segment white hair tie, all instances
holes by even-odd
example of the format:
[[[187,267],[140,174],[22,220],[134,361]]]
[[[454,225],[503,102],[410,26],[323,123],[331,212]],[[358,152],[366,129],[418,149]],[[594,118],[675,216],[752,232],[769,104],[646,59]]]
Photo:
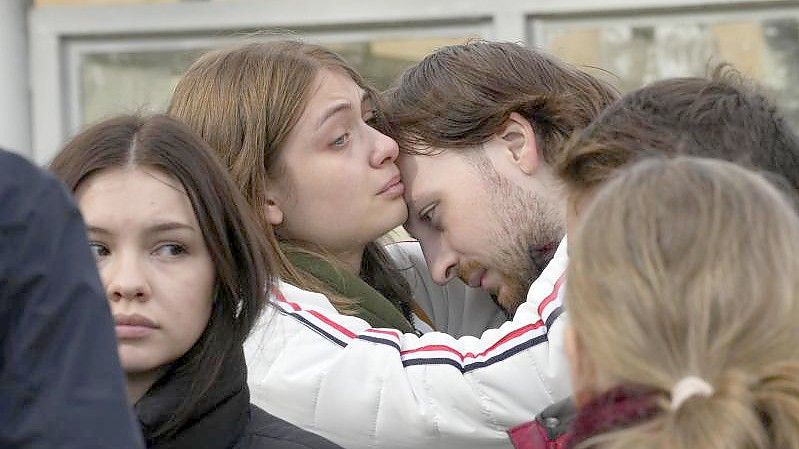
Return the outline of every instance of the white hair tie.
[[[714,388],[708,382],[701,378],[696,376],[686,376],[679,381],[672,387],[671,394],[671,410],[676,410],[688,399],[697,395],[705,397],[711,396],[714,392]]]

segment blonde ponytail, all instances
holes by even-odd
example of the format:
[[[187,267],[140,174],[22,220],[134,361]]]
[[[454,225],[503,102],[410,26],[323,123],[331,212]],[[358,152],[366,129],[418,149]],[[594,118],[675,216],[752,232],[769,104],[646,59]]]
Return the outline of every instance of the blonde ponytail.
[[[799,448],[799,280],[799,221],[790,201],[757,174],[723,161],[681,157],[668,160],[652,158],[623,172],[596,195],[570,239],[570,263],[565,295],[575,335],[594,372],[592,389],[598,391],[620,385],[638,385],[654,390],[659,411],[651,418],[617,431],[596,435],[578,444],[577,448],[628,449],[778,449]],[[679,384],[689,375],[700,379],[686,393]]]

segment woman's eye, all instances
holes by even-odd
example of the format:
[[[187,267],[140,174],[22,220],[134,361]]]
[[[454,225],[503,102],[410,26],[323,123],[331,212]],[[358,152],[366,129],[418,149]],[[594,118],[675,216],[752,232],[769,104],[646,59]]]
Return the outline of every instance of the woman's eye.
[[[153,253],[160,256],[173,257],[179,256],[186,253],[186,249],[184,246],[177,244],[165,244],[158,247]]]
[[[99,243],[94,242],[90,242],[89,246],[92,253],[96,258],[104,257],[110,254],[110,251],[103,245]]]
[[[333,141],[332,145],[336,147],[342,147],[346,145],[349,141],[350,135],[349,133],[344,133]]]

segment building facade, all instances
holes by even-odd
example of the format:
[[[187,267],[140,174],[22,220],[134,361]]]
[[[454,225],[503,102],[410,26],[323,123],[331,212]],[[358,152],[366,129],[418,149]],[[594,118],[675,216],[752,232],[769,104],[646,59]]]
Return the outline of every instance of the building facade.
[[[542,48],[607,79],[625,91],[662,77],[705,74],[720,62],[727,62],[766,85],[794,124],[799,127],[799,2],[792,0],[560,0],[556,2],[540,0],[405,0],[401,2],[381,0],[3,0],[0,4],[0,53],[11,63],[0,65],[0,145],[13,148],[40,163],[47,163],[63,143],[84,124],[118,112],[162,111],[178,78],[200,53],[251,34],[267,40],[287,35],[326,45],[339,51],[379,87],[387,87],[402,70],[439,46],[479,38],[511,41]]]

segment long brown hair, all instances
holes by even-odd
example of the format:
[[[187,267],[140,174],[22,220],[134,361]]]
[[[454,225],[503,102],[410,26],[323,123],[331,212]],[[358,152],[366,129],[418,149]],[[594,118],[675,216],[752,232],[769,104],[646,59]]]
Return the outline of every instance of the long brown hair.
[[[679,157],[671,159],[650,158],[623,171],[598,192],[569,241],[570,260],[566,288],[566,300],[578,347],[587,358],[597,388],[637,384],[661,393],[660,412],[650,419],[623,430],[596,436],[577,447],[607,448],[720,449],[774,449],[799,447],[799,257],[799,218],[787,197],[756,173],[721,160]],[[708,396],[693,396],[673,411],[668,398],[674,385],[687,376],[701,377],[715,390]]]
[[[578,69],[538,51],[514,43],[475,41],[470,43],[445,47],[428,56],[404,73],[394,88],[384,94],[386,115],[390,126],[386,129],[398,142],[403,152],[425,154],[435,149],[467,149],[483,144],[495,135],[514,111],[531,123],[541,146],[544,160],[552,164],[555,156],[572,133],[588,125],[603,109],[617,98],[617,93],[611,86]]]
[[[184,125],[166,116],[141,117],[135,116],[121,116],[103,121],[88,128],[73,138],[51,163],[50,170],[74,193],[83,182],[94,174],[108,169],[138,166],[159,170],[180,182],[188,196],[215,268],[217,278],[211,316],[206,328],[196,343],[176,366],[186,371],[192,380],[191,389],[171,419],[154,432],[155,437],[168,437],[185,425],[192,411],[220,374],[222,365],[234,352],[238,351],[269,300],[268,293],[273,282],[274,264],[251,210],[207,144]]]
[[[256,211],[263,231],[280,263],[280,276],[285,280],[302,288],[326,294],[341,312],[352,312],[353,298],[342,297],[312,276],[290,262],[285,253],[285,249],[305,251],[339,265],[308,242],[293,244],[281,240],[266,217],[265,200],[268,186],[282,176],[281,153],[287,138],[305,109],[317,73],[326,67],[343,71],[359,86],[376,99],[374,91],[351,66],[335,53],[323,47],[292,40],[268,41],[255,41],[207,53],[194,63],[178,83],[170,103],[168,113],[186,123],[203,137],[219,155],[248,201]],[[385,296],[409,304],[411,295],[409,285],[394,269],[387,254],[378,242],[370,242],[366,247],[361,267],[361,277]]]

